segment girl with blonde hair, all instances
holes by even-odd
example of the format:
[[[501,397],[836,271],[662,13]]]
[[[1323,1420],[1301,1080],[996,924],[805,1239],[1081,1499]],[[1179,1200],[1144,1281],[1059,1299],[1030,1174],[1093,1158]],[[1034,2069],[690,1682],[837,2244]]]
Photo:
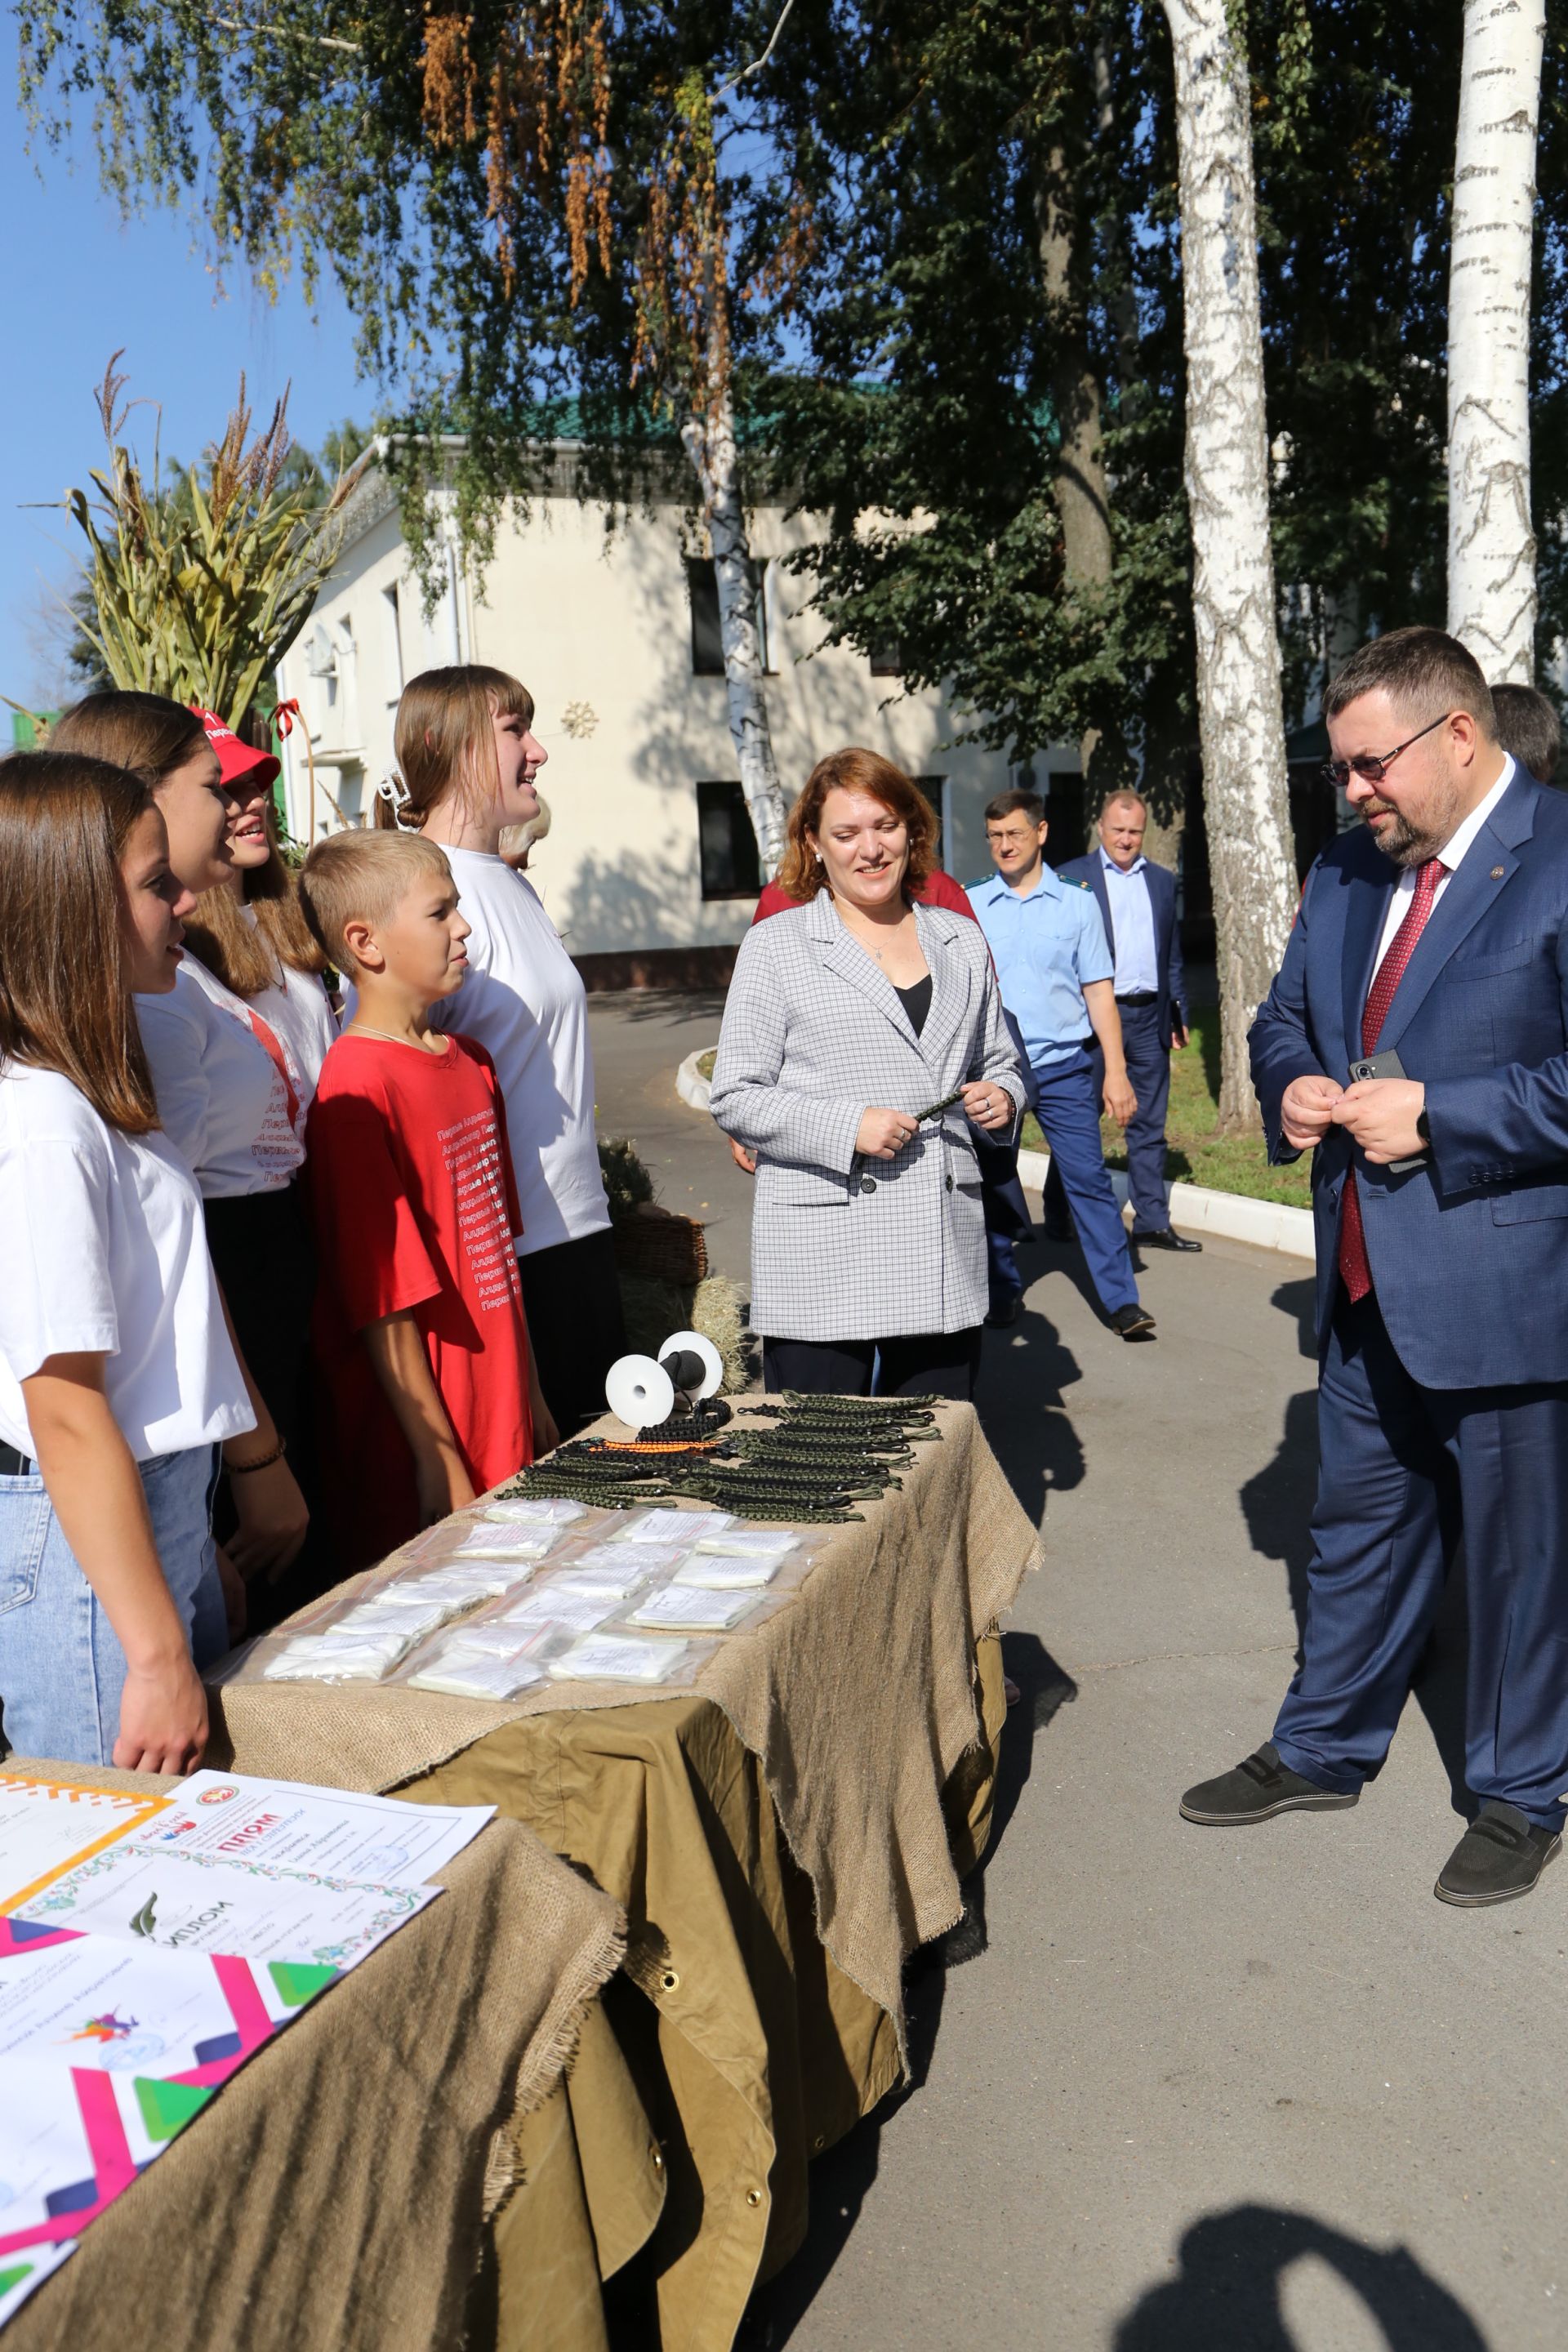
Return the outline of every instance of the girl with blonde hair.
[[[395,741],[399,774],[378,796],[376,822],[417,831],[445,849],[471,933],[467,944],[468,973],[458,993],[432,1009],[433,1024],[474,1038],[489,1051],[501,1088],[523,1228],[518,1263],[541,1387],[563,1437],[603,1411],[605,1373],[626,1345],[620,1297],[594,1124],[595,1078],[584,984],[532,886],[502,856],[501,836],[509,827],[531,824],[540,812],[535,780],[548,755],[533,733],[534,698],[516,678],[496,669],[471,665],[430,670],[411,681],[399,704]]]

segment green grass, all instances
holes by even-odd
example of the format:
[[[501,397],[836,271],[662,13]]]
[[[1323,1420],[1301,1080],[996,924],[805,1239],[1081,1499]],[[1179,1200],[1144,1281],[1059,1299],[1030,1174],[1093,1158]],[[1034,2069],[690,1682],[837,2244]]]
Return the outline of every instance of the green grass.
[[[1217,1089],[1219,1079],[1219,1015],[1212,1007],[1194,1017],[1188,1048],[1173,1054],[1171,1095],[1167,1120],[1167,1176],[1220,1191],[1302,1207],[1310,1206],[1310,1159],[1281,1169],[1268,1166],[1261,1136],[1232,1137],[1217,1133]],[[1121,1130],[1111,1119],[1101,1120],[1107,1165],[1125,1170],[1126,1155]],[[1026,1117],[1022,1140],[1027,1149],[1041,1150],[1046,1142],[1033,1114]]]

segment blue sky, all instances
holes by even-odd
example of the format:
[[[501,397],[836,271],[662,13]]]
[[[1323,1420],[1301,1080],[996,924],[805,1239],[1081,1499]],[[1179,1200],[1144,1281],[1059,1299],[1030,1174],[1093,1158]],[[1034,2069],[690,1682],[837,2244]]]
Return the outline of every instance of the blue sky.
[[[313,447],[343,415],[371,416],[377,404],[375,387],[355,380],[352,320],[335,295],[325,294],[316,320],[294,291],[274,305],[237,278],[220,299],[189,224],[163,212],[121,226],[116,205],[99,190],[90,136],[82,129],[71,149],[22,152],[20,117],[12,101],[11,121],[0,134],[0,216],[9,224],[0,264],[7,354],[0,377],[0,691],[19,701],[49,700],[60,685],[60,630],[47,622],[52,591],[71,584],[78,530],[64,511],[24,512],[30,502],[57,501],[102,457],[93,391],[111,353],[122,345],[130,391],[162,404],[163,450],[192,458],[220,431],[244,369],[252,406],[264,419],[287,381],[293,380],[289,415],[295,438]],[[138,446],[150,436],[150,411],[136,418]],[[9,715],[0,707],[0,744],[10,741]]]

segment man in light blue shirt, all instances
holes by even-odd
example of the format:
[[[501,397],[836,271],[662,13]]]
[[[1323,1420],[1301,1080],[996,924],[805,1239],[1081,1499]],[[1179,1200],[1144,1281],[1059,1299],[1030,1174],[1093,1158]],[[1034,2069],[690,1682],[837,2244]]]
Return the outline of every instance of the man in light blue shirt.
[[[990,946],[1005,1006],[1016,1024],[1037,1088],[1037,1116],[1064,1183],[1093,1284],[1112,1327],[1124,1339],[1152,1334],[1153,1319],[1139,1302],[1128,1243],[1104,1161],[1100,1131],[1100,1097],[1095,1082],[1095,1045],[1104,1056],[1103,1108],[1124,1126],[1137,1108],[1127,1077],[1113,982],[1115,966],[1095,898],[1083,884],[1064,881],[1044,863],[1047,821],[1039,795],[1016,790],[997,796],[986,808],[987,840],[997,873],[969,890],[970,900]],[[994,1286],[1003,1297],[992,1320],[1011,1321],[1023,1290],[1009,1241],[991,1236]]]

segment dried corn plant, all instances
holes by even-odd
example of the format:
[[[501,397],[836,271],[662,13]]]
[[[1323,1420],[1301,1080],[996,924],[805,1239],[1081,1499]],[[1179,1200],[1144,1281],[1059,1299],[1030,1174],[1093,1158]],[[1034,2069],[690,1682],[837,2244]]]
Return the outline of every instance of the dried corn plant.
[[[253,437],[244,380],[222,436],[197,465],[164,483],[156,437],[149,478],[123,438],[132,404],[121,398],[128,379],[116,372],[117,352],[95,395],[107,446],[107,466],[89,475],[98,497],[73,488],[63,501],[89,542],[84,571],[90,604],[81,627],[115,687],[153,691],[240,719],[309,617],[341,545],[343,507],[361,468],[341,472],[330,489],[288,480],[287,392],[265,428]]]

